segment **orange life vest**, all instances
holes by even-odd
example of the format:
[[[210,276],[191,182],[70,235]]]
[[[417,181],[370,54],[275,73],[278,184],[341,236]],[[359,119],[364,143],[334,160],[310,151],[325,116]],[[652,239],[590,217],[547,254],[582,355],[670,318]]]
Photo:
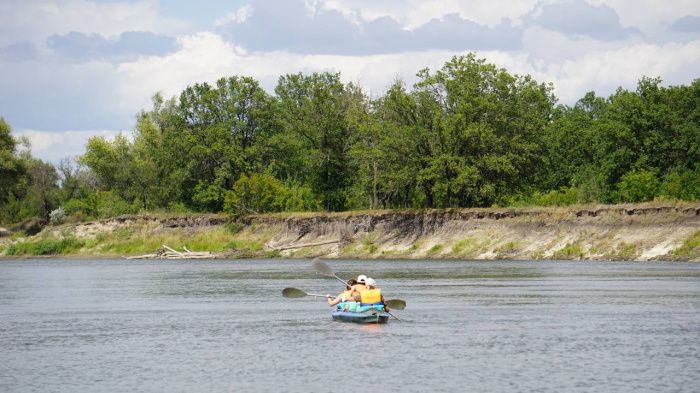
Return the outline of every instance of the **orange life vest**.
[[[380,303],[382,297],[381,290],[377,288],[373,289],[370,289],[360,292],[361,298],[361,303],[365,304],[369,304]]]

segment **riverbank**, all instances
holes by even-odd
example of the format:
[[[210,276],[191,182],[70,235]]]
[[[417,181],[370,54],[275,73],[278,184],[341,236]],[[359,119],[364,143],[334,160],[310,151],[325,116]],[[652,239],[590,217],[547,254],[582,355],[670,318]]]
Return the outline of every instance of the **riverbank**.
[[[330,258],[397,259],[565,259],[588,260],[669,260],[700,261],[700,204],[651,204],[556,208],[407,210],[330,213],[305,213],[252,215],[235,222],[222,215],[152,216],[125,216],[107,220],[47,227],[34,236],[5,238],[0,245],[0,253],[6,256],[61,255],[92,257],[129,256],[153,252],[165,244],[178,249],[185,247],[193,251],[211,251],[223,258],[256,257],[280,257],[303,258],[320,255]]]

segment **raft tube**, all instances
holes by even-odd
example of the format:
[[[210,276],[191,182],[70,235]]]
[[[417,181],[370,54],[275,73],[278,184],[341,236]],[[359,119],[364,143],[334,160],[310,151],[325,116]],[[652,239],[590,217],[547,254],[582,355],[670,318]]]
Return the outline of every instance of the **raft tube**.
[[[372,323],[377,324],[383,324],[388,322],[389,316],[385,311],[384,313],[383,305],[375,305],[361,306],[350,303],[340,303],[331,313],[333,320],[358,323],[363,324],[368,324]]]

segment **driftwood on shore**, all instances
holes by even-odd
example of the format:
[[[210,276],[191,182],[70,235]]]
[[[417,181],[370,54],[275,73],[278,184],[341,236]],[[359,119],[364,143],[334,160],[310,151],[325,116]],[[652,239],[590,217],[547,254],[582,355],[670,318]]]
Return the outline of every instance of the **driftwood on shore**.
[[[136,256],[124,257],[126,259],[212,259],[216,257],[216,255],[208,251],[198,252],[189,251],[186,247],[183,247],[183,253],[163,244],[162,248],[153,253]]]

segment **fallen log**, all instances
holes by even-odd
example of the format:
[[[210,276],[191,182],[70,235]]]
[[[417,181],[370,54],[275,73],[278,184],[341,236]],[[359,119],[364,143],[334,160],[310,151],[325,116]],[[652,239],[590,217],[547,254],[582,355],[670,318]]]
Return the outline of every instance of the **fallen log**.
[[[162,248],[155,253],[145,254],[143,255],[123,257],[125,259],[211,259],[216,258],[216,254],[206,251],[193,252],[184,247],[182,248],[186,251],[182,252],[178,251],[164,244]]]

